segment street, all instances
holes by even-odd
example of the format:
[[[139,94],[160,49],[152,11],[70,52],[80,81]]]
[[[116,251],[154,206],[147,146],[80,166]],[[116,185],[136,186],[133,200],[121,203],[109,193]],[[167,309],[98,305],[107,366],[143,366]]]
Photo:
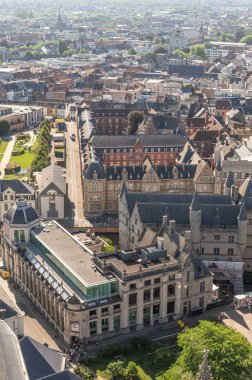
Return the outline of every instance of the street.
[[[65,345],[62,339],[58,336],[56,332],[36,308],[35,306],[23,292],[19,289],[13,288],[13,283],[3,279],[4,278],[0,277],[0,285],[11,300],[17,308],[25,313],[24,320],[24,331],[25,335],[30,337],[43,344],[47,343],[50,348],[57,350],[61,350],[65,348]]]
[[[66,215],[74,221],[74,225],[78,226],[82,225],[83,219],[83,201],[82,182],[82,178],[79,147],[78,136],[77,124],[71,121],[66,123],[67,127],[67,132],[65,133],[66,141],[66,172],[67,192],[68,198],[66,208]],[[70,135],[75,134],[75,141],[71,140]]]

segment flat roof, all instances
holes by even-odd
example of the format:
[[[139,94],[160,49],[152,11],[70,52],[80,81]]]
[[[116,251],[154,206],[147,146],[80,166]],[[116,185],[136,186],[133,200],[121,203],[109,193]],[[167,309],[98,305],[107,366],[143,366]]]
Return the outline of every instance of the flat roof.
[[[106,258],[106,262],[107,264],[111,263],[113,265],[121,272],[126,271],[126,275],[130,275],[138,273],[139,275],[139,269],[141,265],[141,268],[142,272],[146,273],[150,272],[155,269],[162,269],[164,266],[164,260],[162,259],[151,261],[146,264],[142,262],[137,262],[136,260],[128,261],[124,261],[119,258],[114,256],[115,257],[110,257]],[[171,269],[176,266],[178,265],[178,263],[173,257],[169,256],[169,261],[166,262],[167,267],[171,267]],[[150,273],[150,275],[154,275],[152,274]]]
[[[45,222],[42,227],[34,229],[33,231],[36,237],[58,258],[60,262],[68,268],[74,276],[76,276],[84,285],[88,287],[110,282],[110,281],[98,271],[92,268],[93,263],[91,259],[92,252],[89,248],[84,246],[77,238],[73,236],[58,223],[55,221]]]

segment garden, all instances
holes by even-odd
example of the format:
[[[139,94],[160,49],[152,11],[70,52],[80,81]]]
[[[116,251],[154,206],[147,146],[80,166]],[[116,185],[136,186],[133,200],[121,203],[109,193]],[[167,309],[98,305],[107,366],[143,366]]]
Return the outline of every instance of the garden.
[[[163,380],[164,374],[167,370],[175,361],[177,356],[176,349],[171,349],[162,347],[157,343],[155,343],[145,338],[139,337],[131,339],[129,343],[124,345],[110,344],[107,345],[102,349],[97,357],[83,361],[83,364],[87,365],[91,373],[95,373],[104,379],[110,380],[114,379],[129,380],[139,379],[148,380],[156,379],[157,380]],[[78,366],[76,372],[81,372]]]
[[[29,144],[31,138],[30,134],[20,134],[16,136],[16,142],[14,146],[10,160],[5,170],[5,179],[19,179],[25,175],[26,173],[30,172],[32,162],[35,156],[35,152],[33,151],[33,147],[30,147]]]

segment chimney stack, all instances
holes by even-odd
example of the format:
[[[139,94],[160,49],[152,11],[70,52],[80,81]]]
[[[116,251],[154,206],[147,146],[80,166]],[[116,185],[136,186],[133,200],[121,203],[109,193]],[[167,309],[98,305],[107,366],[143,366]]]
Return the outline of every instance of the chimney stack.
[[[157,243],[159,252],[160,251],[164,249],[164,239],[161,237],[157,237]]]

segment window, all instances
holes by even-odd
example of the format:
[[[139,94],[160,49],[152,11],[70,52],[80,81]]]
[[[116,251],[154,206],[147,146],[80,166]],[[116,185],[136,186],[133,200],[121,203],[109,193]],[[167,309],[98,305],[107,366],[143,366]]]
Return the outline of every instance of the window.
[[[102,331],[108,331],[109,327],[109,318],[103,318],[101,321],[102,327]]]
[[[199,300],[199,307],[202,308],[204,307],[204,297],[200,297]]]
[[[8,198],[8,196],[6,195],[4,195],[4,200],[7,200]]]
[[[155,299],[160,298],[160,287],[157,287],[153,289],[153,298]]]
[[[176,284],[170,284],[172,285],[168,285],[168,296],[174,296],[175,294]]]
[[[146,286],[150,286],[151,284],[151,280],[145,280],[144,285]]]
[[[130,290],[135,290],[136,288],[136,283],[132,284],[130,284]]]
[[[120,304],[115,304],[113,307],[113,311],[115,312],[120,311]]]
[[[191,281],[190,280],[190,271],[187,271],[187,282]]]
[[[204,247],[201,247],[201,254],[204,254]]]
[[[109,311],[108,307],[103,307],[101,311],[103,315],[104,314],[108,314],[109,312]]]
[[[234,253],[234,249],[232,248],[228,248],[228,255],[233,255]]]
[[[129,325],[136,324],[137,320],[137,309],[133,309],[129,310]]]
[[[96,321],[92,321],[92,323],[91,321],[89,325],[90,327],[90,334],[93,335],[91,334],[96,334],[97,330],[97,323]]]
[[[200,293],[203,293],[205,290],[205,282],[201,282],[200,285]]]
[[[96,317],[97,313],[96,315],[96,310],[90,310],[89,313],[89,317]]]
[[[149,289],[147,290],[145,290],[144,293],[144,301],[149,301],[151,298],[151,290]]]
[[[169,277],[169,281],[174,281],[175,279],[175,274],[170,274]]]
[[[154,284],[156,284],[160,283],[161,280],[160,277],[154,279]]]
[[[167,303],[167,314],[169,314],[174,313],[175,305],[175,301],[171,301]]]
[[[214,249],[214,255],[219,255],[219,249],[220,248],[216,247]]]
[[[129,305],[135,305],[137,302],[137,293],[133,293],[129,295]]]
[[[14,195],[10,195],[10,200],[14,200]]]
[[[216,241],[220,241],[220,235],[214,235],[214,240]]]
[[[120,329],[120,318],[121,320],[120,315],[116,315],[115,317],[114,315],[114,329],[116,330]]]
[[[186,289],[186,297],[189,297],[189,286],[187,286]]]
[[[14,239],[17,243],[19,240],[19,231],[18,230],[14,230]]]
[[[4,207],[5,211],[8,211],[9,207],[8,204],[5,204]]]
[[[155,317],[159,316],[160,309],[160,305],[154,305],[153,308],[153,317]]]
[[[234,243],[234,236],[232,235],[229,236],[229,241],[230,243]]]

